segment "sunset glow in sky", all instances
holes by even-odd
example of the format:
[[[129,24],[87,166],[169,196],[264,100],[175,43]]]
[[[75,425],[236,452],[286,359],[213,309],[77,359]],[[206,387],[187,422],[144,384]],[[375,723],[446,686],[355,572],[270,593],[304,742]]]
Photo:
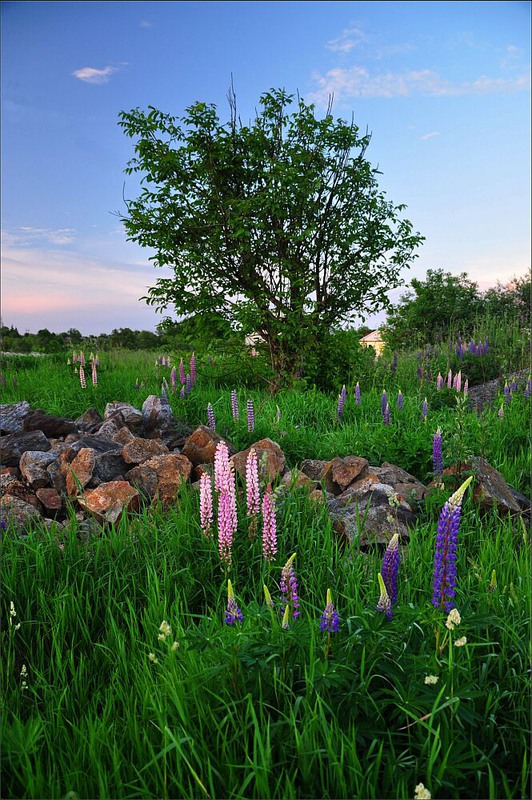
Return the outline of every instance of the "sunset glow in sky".
[[[411,269],[404,272],[404,287],[391,295],[396,300],[413,277],[424,277],[427,268],[466,273],[484,289],[530,270],[530,2],[272,2],[2,2],[2,322],[23,331],[79,329],[85,335],[124,327],[153,330],[162,317],[140,299],[164,272],[149,263],[149,252],[126,240],[118,215],[126,211],[123,198],[137,195],[137,180],[123,173],[134,146],[117,125],[119,111],[151,105],[180,117],[195,100],[216,103],[221,119],[228,119],[227,90],[233,77],[241,119],[251,119],[262,92],[279,87],[300,95],[322,113],[334,92],[334,114],[373,132],[367,158],[383,172],[378,183],[392,203],[406,203],[405,215],[426,238]]]

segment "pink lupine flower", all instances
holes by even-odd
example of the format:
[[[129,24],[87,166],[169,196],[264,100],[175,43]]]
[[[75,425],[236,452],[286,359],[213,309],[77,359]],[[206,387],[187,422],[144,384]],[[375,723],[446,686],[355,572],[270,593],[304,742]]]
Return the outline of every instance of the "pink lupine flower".
[[[81,364],[79,370],[80,384],[83,389],[87,388],[86,387],[86,381],[84,369],[82,365]]]
[[[227,447],[224,442],[220,442],[217,446],[215,453],[214,468],[215,475],[214,482],[214,489],[220,493],[219,503],[220,503],[222,494],[226,494],[228,498],[228,507],[230,512],[232,531],[236,531],[237,527],[237,517],[236,496],[235,479],[233,466],[229,460],[229,452]]]
[[[92,361],[92,382],[93,386],[97,386],[98,380],[97,375],[97,371],[96,362]]]
[[[258,462],[255,450],[252,448],[249,452],[246,462],[246,493],[247,515],[251,517],[256,516],[260,510],[259,477],[258,472]]]
[[[437,378],[436,385],[437,391],[440,391],[443,387],[443,378],[440,372],[439,371]]]
[[[469,387],[468,379],[466,379],[464,384],[463,391],[465,396],[467,396],[468,395]]]
[[[211,476],[207,473],[202,473],[200,480],[200,524],[202,529],[206,536],[210,536],[210,530],[213,523],[212,487]]]
[[[81,351],[79,355],[79,361],[82,367],[84,367],[86,362],[85,361],[85,357],[83,351]]]
[[[184,385],[186,380],[185,376],[185,372],[184,368],[183,359],[181,359],[179,365],[179,376],[180,382],[183,386]]]
[[[175,366],[173,366],[171,371],[170,373],[170,377],[171,389],[172,393],[176,393],[177,377],[177,371]]]
[[[271,486],[268,486],[264,495],[262,504],[263,532],[262,546],[263,550],[263,556],[267,561],[271,562],[275,559],[275,555],[277,551],[277,540],[276,523],[275,506]]]
[[[453,382],[452,370],[450,368],[449,370],[447,380],[447,388],[450,389],[452,388]]]
[[[220,558],[224,566],[227,568],[231,565],[233,536],[235,531],[232,497],[229,491],[225,489],[220,492],[218,503],[218,543]]]

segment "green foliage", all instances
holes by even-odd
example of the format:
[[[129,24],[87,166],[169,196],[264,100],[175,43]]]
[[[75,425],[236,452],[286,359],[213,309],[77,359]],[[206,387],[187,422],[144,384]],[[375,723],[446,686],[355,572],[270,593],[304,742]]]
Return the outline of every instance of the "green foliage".
[[[371,139],[354,124],[333,118],[330,108],[323,119],[316,119],[313,106],[298,98],[295,112],[289,113],[294,98],[283,90],[272,90],[260,97],[260,108],[254,121],[246,126],[237,117],[235,93],[229,92],[230,121],[222,125],[214,106],[197,101],[180,120],[151,106],[146,113],[137,108],[120,114],[120,124],[127,136],[136,140],[135,153],[125,172],[141,174],[143,187],[137,200],[129,200],[124,223],[129,239],[154,249],[153,264],[173,269],[173,278],[159,278],[145,299],[162,310],[173,304],[178,314],[217,313],[247,333],[259,332],[266,344],[276,374],[292,379],[315,351],[315,342],[321,340],[331,329],[356,314],[375,312],[387,304],[385,292],[398,284],[400,270],[410,263],[422,238],[401,215],[404,206],[391,204],[377,186],[377,173],[364,156]]]

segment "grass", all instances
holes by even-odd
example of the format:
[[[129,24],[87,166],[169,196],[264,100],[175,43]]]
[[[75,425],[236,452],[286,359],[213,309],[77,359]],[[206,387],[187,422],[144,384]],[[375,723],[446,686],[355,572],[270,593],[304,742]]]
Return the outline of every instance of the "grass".
[[[341,546],[324,508],[311,504],[305,491],[294,487],[277,496],[278,558],[271,566],[262,560],[260,538],[250,539],[242,496],[231,571],[222,569],[216,543],[200,531],[198,493],[184,487],[171,510],[150,507],[105,529],[83,532],[73,515],[63,529],[33,525],[23,537],[6,534],[2,541],[2,681],[4,700],[1,756],[3,796],[31,798],[95,797],[110,798],[412,798],[420,781],[438,798],[529,798],[530,772],[530,538],[520,519],[481,513],[466,494],[459,536],[456,603],[463,621],[451,632],[445,625],[446,615],[431,606],[434,534],[445,491],[422,510],[408,546],[402,549],[398,599],[391,621],[376,611],[382,552]],[[467,453],[486,456],[515,487],[525,492],[529,467],[528,400],[516,391],[500,420],[496,407],[479,417],[417,380],[402,384],[406,402],[402,415],[392,408],[392,426],[383,426],[380,407],[381,382],[362,388],[362,406],[356,406],[350,392],[342,421],[336,419],[336,398],[317,392],[283,392],[272,398],[260,391],[238,389],[241,411],[249,397],[255,402],[256,431],[232,419],[228,387],[216,388],[200,371],[198,385],[186,400],[169,394],[175,416],[191,427],[206,420],[206,403],[214,405],[218,430],[241,448],[266,435],[280,442],[292,467],[303,458],[363,454],[373,463],[391,460],[425,480],[430,479],[432,435],[438,424],[444,433],[444,454],[447,464]],[[24,399],[48,412],[75,417],[92,404],[102,414],[107,401],[124,400],[140,407],[147,394],[159,393],[163,370],[140,356],[114,355],[102,363],[98,385],[83,392],[62,360],[23,370],[5,368],[4,403]],[[301,615],[285,631],[280,623],[280,569],[293,552],[301,602]],[[319,623],[329,587],[342,624],[337,634],[321,633]],[[233,627],[223,624],[229,577],[245,620]],[[420,421],[421,403],[428,392],[428,423]],[[273,610],[264,602],[264,583],[276,602]],[[171,636],[160,639],[163,619],[171,625]],[[137,377],[146,384],[138,393],[133,387]],[[465,635],[468,643],[458,648],[452,643]],[[429,674],[439,678],[435,684],[424,683]]]

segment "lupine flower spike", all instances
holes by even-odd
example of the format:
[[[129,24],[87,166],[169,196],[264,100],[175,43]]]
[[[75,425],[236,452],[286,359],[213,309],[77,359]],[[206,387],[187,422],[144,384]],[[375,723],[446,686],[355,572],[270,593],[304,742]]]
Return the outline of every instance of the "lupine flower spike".
[[[388,545],[384,554],[381,573],[392,605],[397,602],[398,590],[398,573],[400,561],[399,542],[399,534],[395,533],[392,537]]]
[[[260,509],[259,480],[258,469],[258,463],[256,451],[251,447],[246,462],[246,496],[247,516],[254,517],[259,513]]]
[[[388,402],[387,394],[385,390],[383,390],[381,398],[381,411],[384,416],[386,406]]]
[[[190,394],[192,390],[192,384],[190,374],[187,373],[187,374],[185,378],[185,392],[186,394]]]
[[[426,422],[428,413],[428,402],[426,396],[425,398],[422,407],[422,418],[424,422]]]
[[[337,414],[338,419],[342,418],[345,400],[345,395],[343,391],[338,395]]]
[[[339,615],[332,602],[331,590],[327,588],[326,605],[321,617],[320,624],[320,630],[330,633],[335,633],[339,631]]]
[[[442,449],[442,440],[441,431],[439,426],[433,438],[433,472],[435,476],[441,478],[443,470]]]
[[[532,391],[532,379],[529,375],[524,392],[524,396],[528,398],[531,395]]]
[[[80,384],[83,389],[87,388],[86,387],[86,381],[84,369],[82,365],[80,365],[79,372]]]
[[[498,412],[498,415],[500,419],[504,419],[504,408],[502,404]]]
[[[215,430],[216,424],[214,413],[211,403],[208,403],[207,410],[208,426],[211,430]]]
[[[268,486],[264,495],[262,505],[263,528],[262,549],[264,559],[270,562],[274,561],[277,550],[277,540],[276,523],[275,506],[271,486]]]
[[[359,382],[358,381],[355,387],[355,401],[356,405],[360,405],[361,403],[361,392],[359,384]]]
[[[382,574],[378,572],[378,580],[379,584],[380,594],[379,600],[377,604],[377,611],[385,613],[386,617],[389,619],[391,619],[393,615],[392,609],[392,605]]]
[[[170,381],[172,394],[176,392],[177,382],[177,371],[175,367],[176,366],[173,366],[170,375]]]
[[[236,422],[239,418],[239,411],[237,394],[236,390],[231,390],[231,407],[233,419]]]
[[[237,622],[243,623],[244,617],[236,602],[231,582],[231,580],[228,580],[228,599],[225,617],[225,623],[232,626]]]
[[[465,396],[467,396],[469,391],[469,384],[468,379],[466,379],[464,384],[463,391]]]
[[[397,407],[399,411],[403,411],[404,402],[404,398],[402,393],[400,389],[399,390],[397,398]]]
[[[511,390],[509,385],[506,381],[504,388],[504,392],[505,400],[506,404],[509,404],[511,400]]]
[[[98,383],[97,370],[96,362],[94,360],[92,363],[91,375],[92,381],[93,386],[97,386]]]
[[[454,601],[456,581],[456,555],[458,539],[458,534],[463,496],[472,479],[471,475],[449,499],[444,505],[440,517],[437,530],[434,560],[433,587],[432,604],[437,608],[444,608],[448,613],[454,605]]]
[[[291,612],[294,620],[300,615],[299,606],[299,602],[297,581],[293,564],[296,554],[295,552],[288,560],[283,568],[281,575],[280,586],[283,597],[283,628],[287,628]]]
[[[184,368],[183,359],[181,359],[179,365],[179,376],[180,382],[183,386],[184,385],[186,381]]]
[[[252,400],[248,400],[246,405],[247,419],[247,424],[248,432],[253,432],[255,425],[255,420],[254,409]]]
[[[452,388],[453,382],[452,370],[450,368],[449,370],[447,380],[447,388],[450,389]]]
[[[212,484],[210,475],[207,473],[202,473],[200,480],[200,521],[201,527],[206,536],[210,536],[210,532],[213,521],[212,490]]]
[[[436,385],[437,391],[440,391],[443,387],[443,378],[440,372],[439,371],[437,378]]]
[[[384,425],[390,425],[391,423],[391,415],[390,408],[388,403],[387,402],[383,412],[383,421]]]
[[[190,361],[190,375],[192,386],[195,386],[196,382],[197,375],[196,372],[196,358],[194,353],[193,352]]]

